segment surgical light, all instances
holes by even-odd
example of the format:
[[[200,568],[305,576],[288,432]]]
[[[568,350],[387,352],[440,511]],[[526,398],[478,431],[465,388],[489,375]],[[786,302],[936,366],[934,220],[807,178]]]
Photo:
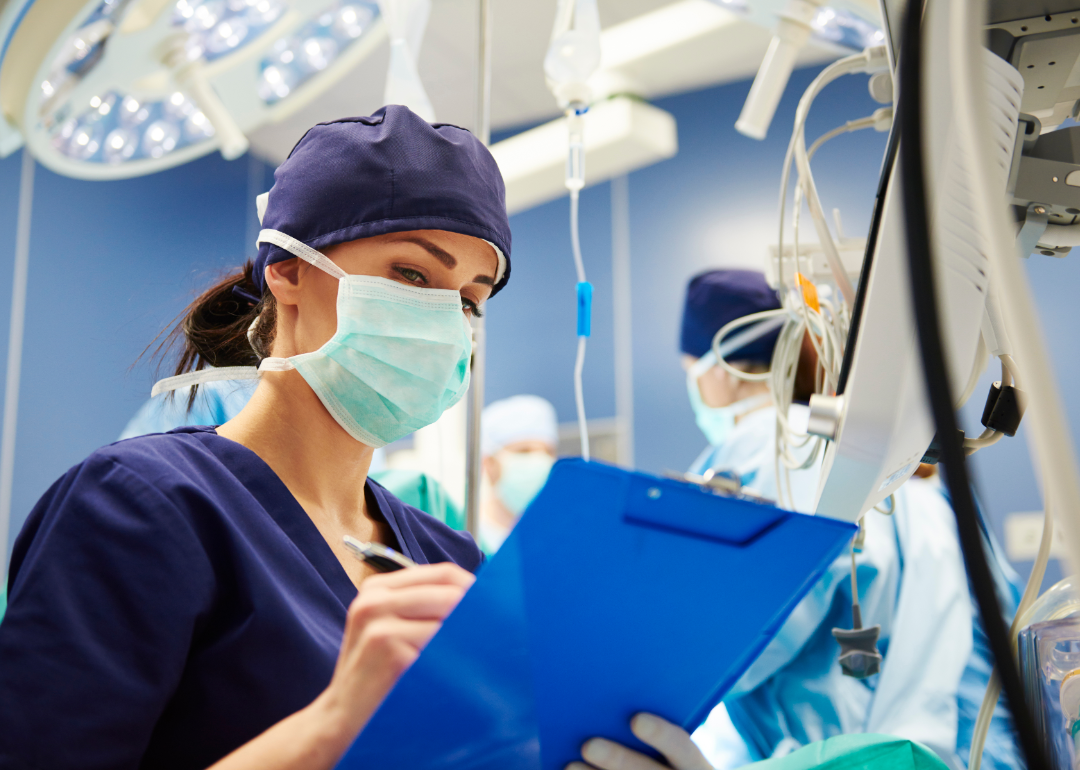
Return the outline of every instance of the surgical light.
[[[855,51],[859,51],[872,46],[884,44],[885,35],[880,27],[846,10],[829,7],[820,8],[810,25],[814,38]]]
[[[275,41],[272,54],[262,59],[258,93],[265,103],[273,104],[283,99],[316,74],[326,69],[349,43],[361,37],[370,27],[378,16],[378,8],[373,5],[351,2],[337,2],[331,9],[300,29],[292,36]]]
[[[748,9],[748,3],[744,0],[715,0],[716,3],[722,7],[737,13],[745,13]]]
[[[47,0],[16,0],[0,11],[0,154],[11,153],[24,139],[40,162],[61,174],[93,180],[137,176],[183,163],[219,148],[228,158],[246,151],[245,134],[266,123],[281,120],[310,101],[367,56],[387,36],[377,4],[360,0],[95,0],[65,14],[43,9]]]
[[[285,12],[285,2],[281,0],[178,0],[173,12],[172,25],[190,32],[189,44],[192,50],[198,52],[210,61],[233,51],[256,37],[264,31]]]
[[[884,43],[884,34],[878,25],[844,9],[824,5],[822,0],[787,0],[786,6],[777,14],[775,34],[755,79],[735,127],[741,133],[753,139],[764,139],[794,67],[800,51],[812,38],[848,50],[860,50]]]
[[[319,73],[327,69],[350,44],[365,34],[378,17],[378,7],[364,3],[336,2],[328,11],[302,27],[289,37],[275,40],[270,54],[260,61],[260,73],[257,89],[260,98],[268,105],[275,104],[288,96]]]

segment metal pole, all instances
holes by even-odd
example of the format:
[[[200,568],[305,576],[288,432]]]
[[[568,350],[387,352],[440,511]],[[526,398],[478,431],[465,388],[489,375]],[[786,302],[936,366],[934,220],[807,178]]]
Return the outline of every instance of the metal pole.
[[[484,395],[486,354],[485,326],[483,318],[474,318],[473,322],[474,344],[467,430],[466,483],[466,525],[469,532],[478,540],[479,536],[479,511],[482,461],[480,442],[481,416],[485,401]],[[479,0],[479,47],[477,89],[476,136],[487,146],[490,142],[491,38],[492,24],[491,0]]]
[[[614,335],[615,403],[618,428],[617,459],[620,464],[629,467],[634,467],[634,401],[632,347],[632,323],[629,182],[627,174],[611,179],[612,265]]]
[[[492,17],[491,0],[479,0],[479,50],[477,108],[476,122],[477,136],[486,145],[490,144],[490,100],[492,69],[491,59],[492,51]]]
[[[6,579],[16,439],[16,425],[18,412],[22,349],[24,332],[35,161],[27,148],[23,148],[19,204],[17,219],[14,268],[2,434],[0,438],[0,567],[0,578]]]
[[[248,157],[247,197],[244,203],[244,207],[246,226],[245,241],[242,254],[247,255],[258,249],[256,243],[261,227],[256,208],[256,197],[264,192],[265,178],[265,167],[262,161],[249,150]]]

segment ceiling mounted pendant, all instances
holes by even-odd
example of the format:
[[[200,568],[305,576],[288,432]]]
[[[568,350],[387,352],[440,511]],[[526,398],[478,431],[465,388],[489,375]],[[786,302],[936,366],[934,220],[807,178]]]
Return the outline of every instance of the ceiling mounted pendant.
[[[0,155],[10,153],[24,140],[37,160],[58,173],[85,179],[117,179],[141,175],[178,165],[218,149],[229,160],[247,151],[246,134],[263,125],[283,119],[310,102],[366,57],[387,36],[378,3],[363,0],[50,0],[14,0],[0,12]]]

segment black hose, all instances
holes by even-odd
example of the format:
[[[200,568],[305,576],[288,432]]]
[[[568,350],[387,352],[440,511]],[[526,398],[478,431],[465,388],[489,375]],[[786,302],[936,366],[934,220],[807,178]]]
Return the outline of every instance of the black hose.
[[[901,138],[899,170],[903,191],[903,206],[912,300],[925,379],[941,451],[941,462],[956,519],[959,537],[969,579],[1013,719],[1015,730],[1029,770],[1049,770],[1034,722],[1026,704],[1007,629],[984,548],[980,525],[959,433],[944,352],[936,292],[927,205],[922,114],[922,37],[921,22],[924,3],[911,0],[908,5],[899,60],[900,101],[897,114]]]

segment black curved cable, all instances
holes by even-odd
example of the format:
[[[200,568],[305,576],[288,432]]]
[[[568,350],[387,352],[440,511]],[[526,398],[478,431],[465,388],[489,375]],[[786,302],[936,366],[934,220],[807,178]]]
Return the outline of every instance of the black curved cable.
[[[1048,769],[1042,745],[1027,705],[985,550],[961,441],[945,359],[936,291],[927,207],[922,110],[922,15],[924,2],[909,1],[899,59],[900,97],[897,116],[901,137],[899,164],[912,299],[925,380],[941,450],[941,463],[955,516],[966,568],[1012,716],[1019,743],[1029,770]]]

